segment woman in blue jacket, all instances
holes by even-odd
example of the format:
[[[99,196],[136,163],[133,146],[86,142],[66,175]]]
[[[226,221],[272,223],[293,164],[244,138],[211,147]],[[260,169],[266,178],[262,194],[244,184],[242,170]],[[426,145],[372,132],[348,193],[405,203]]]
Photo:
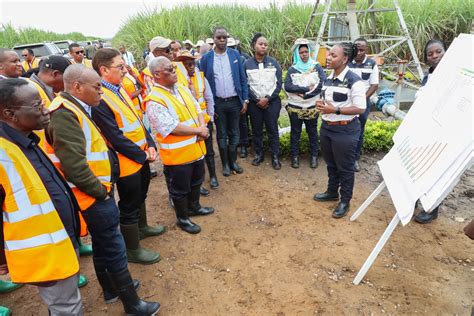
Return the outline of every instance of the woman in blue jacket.
[[[268,135],[269,145],[272,155],[272,167],[276,170],[281,169],[281,164],[279,160],[280,150],[278,127],[278,120],[281,107],[281,101],[279,95],[282,85],[282,71],[280,66],[276,59],[267,56],[268,42],[266,38],[260,33],[256,33],[250,43],[255,55],[244,63],[244,67],[247,77],[250,103],[248,110],[251,122],[255,152],[255,156],[251,165],[258,166],[264,161],[263,146],[263,128],[264,124]]]

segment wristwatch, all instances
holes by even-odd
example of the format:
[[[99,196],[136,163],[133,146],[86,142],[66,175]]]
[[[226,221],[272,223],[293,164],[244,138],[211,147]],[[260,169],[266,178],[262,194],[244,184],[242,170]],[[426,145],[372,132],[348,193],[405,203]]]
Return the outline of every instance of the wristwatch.
[[[336,113],[336,115],[340,115],[341,113],[340,107],[336,107],[335,115]]]
[[[248,105],[249,101],[247,98],[245,101],[244,99],[244,103],[247,103]]]

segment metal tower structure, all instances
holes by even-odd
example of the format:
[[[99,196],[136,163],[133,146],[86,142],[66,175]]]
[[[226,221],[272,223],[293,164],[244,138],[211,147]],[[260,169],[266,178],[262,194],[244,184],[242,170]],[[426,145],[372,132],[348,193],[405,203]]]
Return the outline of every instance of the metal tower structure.
[[[314,22],[315,17],[322,16],[321,22],[317,36],[315,40],[316,44],[315,51],[318,52],[320,47],[327,47],[339,43],[350,40],[352,41],[361,36],[357,19],[359,14],[370,14],[369,18],[372,26],[372,34],[363,35],[369,43],[373,44],[376,51],[375,56],[382,56],[387,53],[392,51],[399,46],[406,43],[408,46],[412,57],[407,66],[414,66],[420,81],[423,76],[423,72],[417,54],[402,13],[398,0],[393,0],[393,7],[387,8],[375,8],[377,0],[368,0],[368,9],[356,10],[356,0],[347,0],[347,10],[343,11],[337,11],[331,10],[335,1],[333,0],[324,0],[324,11],[319,13],[317,11],[321,1],[316,0],[314,7],[307,24],[303,37],[307,36]],[[376,13],[388,13],[390,12],[396,12],[399,22],[401,31],[399,35],[392,35],[378,34],[376,30]],[[325,32],[330,16],[335,16],[338,20],[342,21],[348,26],[349,36],[333,37],[325,36]]]

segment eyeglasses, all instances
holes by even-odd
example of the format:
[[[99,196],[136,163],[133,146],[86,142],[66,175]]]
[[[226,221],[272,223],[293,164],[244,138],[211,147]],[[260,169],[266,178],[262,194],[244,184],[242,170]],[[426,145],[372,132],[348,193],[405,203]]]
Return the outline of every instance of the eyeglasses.
[[[79,55],[80,54],[84,54],[84,50],[82,50],[80,51],[74,52],[74,54]]]
[[[122,70],[126,68],[126,65],[124,64],[120,64],[122,65],[112,66],[107,67],[110,68],[114,68]]]

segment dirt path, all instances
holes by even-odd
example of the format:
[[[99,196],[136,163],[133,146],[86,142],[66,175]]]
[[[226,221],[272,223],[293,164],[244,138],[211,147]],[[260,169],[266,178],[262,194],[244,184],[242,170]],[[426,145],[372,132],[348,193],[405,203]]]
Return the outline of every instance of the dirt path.
[[[288,160],[284,160],[282,171],[273,171],[268,161],[260,167],[250,166],[251,157],[240,161],[245,170],[243,174],[226,178],[219,176],[221,187],[212,191],[210,197],[202,199],[202,204],[215,206],[215,215],[194,219],[203,229],[199,235],[191,236],[174,227],[174,214],[168,205],[164,179],[161,175],[153,180],[148,201],[151,219],[167,226],[168,232],[163,236],[145,239],[144,245],[159,251],[163,258],[159,263],[151,266],[130,265],[133,276],[141,280],[142,286],[139,292],[142,297],[160,301],[162,305],[161,315],[306,315],[323,314],[327,315],[416,314],[450,314],[471,315],[474,295],[474,243],[462,234],[462,229],[472,217],[474,194],[474,172],[469,171],[441,208],[440,219],[428,225],[419,225],[413,222],[397,229],[360,286],[351,285],[352,280],[394,214],[394,208],[386,191],[357,222],[351,223],[347,218],[336,220],[329,216],[336,202],[318,203],[312,200],[313,193],[326,189],[326,169],[323,162],[315,172],[308,167],[308,161],[303,158],[300,169],[291,169]],[[89,277],[90,283],[81,290],[88,315],[122,315],[121,303],[105,306],[93,269],[91,258],[81,258],[81,272]],[[0,296],[1,305],[9,306],[16,315],[47,314],[34,288],[27,286],[13,293]],[[352,212],[360,205],[381,180],[375,164],[377,156],[363,156],[363,172],[357,173]]]

